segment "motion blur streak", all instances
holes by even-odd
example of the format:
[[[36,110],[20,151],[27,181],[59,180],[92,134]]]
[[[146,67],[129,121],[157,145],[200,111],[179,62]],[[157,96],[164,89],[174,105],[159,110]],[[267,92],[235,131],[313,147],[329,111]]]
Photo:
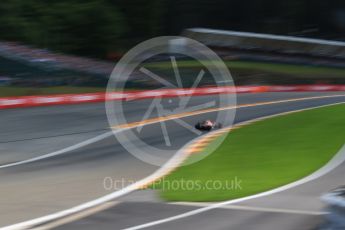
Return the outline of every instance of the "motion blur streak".
[[[282,97],[289,97],[291,99],[279,100],[274,101],[287,101],[287,106],[277,106],[281,103],[272,103],[272,100],[268,102],[242,103],[247,100],[253,101],[254,100],[263,100],[272,99],[269,94],[267,98],[261,93],[262,99],[253,95],[243,95],[243,98],[240,98],[240,103],[252,105],[250,106],[243,106],[239,108],[239,119],[237,123],[241,121],[241,119],[248,120],[254,119],[260,117],[291,110],[295,110],[302,107],[303,108],[313,107],[324,104],[330,104],[337,103],[336,101],[342,102],[344,100],[339,100],[345,95],[327,95],[323,96],[301,97],[311,99],[312,98],[316,100],[303,100],[298,98],[292,99],[291,98],[297,95],[293,94],[282,95]],[[169,172],[171,166],[159,169],[156,173],[155,173],[140,182],[117,192],[108,195],[94,201],[89,202],[77,207],[63,211],[60,213],[53,214],[46,217],[39,218],[32,221],[22,223],[8,228],[9,229],[18,229],[17,227],[24,229],[28,226],[44,222],[72,214],[91,207],[100,203],[110,200],[134,190],[144,184],[146,184],[165,173]],[[183,155],[180,151],[174,158],[170,160],[168,164],[178,165],[182,158],[178,159]],[[185,134],[181,147],[187,142],[193,140],[188,140],[188,133]],[[202,113],[198,115],[200,119],[205,115],[210,116]],[[272,94],[276,96],[280,98],[280,94]],[[258,104],[262,106],[255,106],[254,104]],[[85,155],[82,150],[80,154]],[[201,100],[203,98],[197,98],[197,100]],[[252,111],[247,113],[245,110]],[[258,108],[262,107],[262,109]]]
[[[114,130],[112,132],[108,132],[77,144],[60,150],[37,157],[9,164],[4,165],[0,165],[0,169],[3,168],[11,167],[29,163],[45,159],[70,152],[79,148],[92,144],[108,137],[115,133],[123,131],[128,129],[145,126],[146,125],[158,123],[163,121],[167,121],[175,119],[203,114],[225,110],[241,108],[256,106],[269,105],[278,103],[282,103],[298,101],[318,99],[327,98],[340,97],[344,97],[345,94],[341,94],[337,95],[333,95],[312,97],[307,97],[295,99],[282,100],[266,102],[259,103],[247,104],[236,106],[217,108],[200,110],[192,112],[188,112],[177,114],[170,115],[162,117],[154,118],[150,119],[112,127]]]

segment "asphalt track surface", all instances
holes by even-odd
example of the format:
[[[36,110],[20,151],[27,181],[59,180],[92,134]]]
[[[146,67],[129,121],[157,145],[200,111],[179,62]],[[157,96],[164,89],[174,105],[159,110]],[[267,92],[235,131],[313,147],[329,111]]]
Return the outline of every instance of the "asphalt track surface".
[[[143,162],[128,153],[117,141],[114,137],[110,136],[97,142],[64,154],[31,163],[0,169],[0,226],[5,226],[56,212],[102,196],[112,191],[104,190],[103,181],[105,177],[121,180],[132,181],[138,180],[154,172],[158,167]],[[0,124],[0,165],[21,161],[67,147],[109,131],[103,103],[2,110]],[[324,208],[318,197],[330,189],[344,183],[345,165],[341,165],[329,174],[309,183],[268,197],[257,199],[238,204],[245,208],[231,207],[213,210],[197,215],[148,228],[147,229],[294,229],[314,229],[324,218],[319,214]],[[59,229],[123,229],[175,215],[198,208],[197,206],[165,203],[159,201],[151,191],[143,191],[122,198],[120,203],[109,209],[60,226]],[[249,107],[237,109],[235,123],[273,114],[345,101],[345,97],[332,97]],[[329,95],[342,93],[279,93],[239,94],[238,104],[245,104],[315,96]],[[195,137],[189,131],[178,126],[172,121],[166,121],[174,149],[178,149]],[[155,147],[165,147],[159,124],[152,124],[141,133],[141,138]],[[126,113],[129,121],[140,120],[149,103],[143,100],[128,103]],[[182,119],[191,125],[196,121],[214,117],[216,113],[208,113]],[[194,97],[190,104],[197,104],[213,99],[210,97]]]

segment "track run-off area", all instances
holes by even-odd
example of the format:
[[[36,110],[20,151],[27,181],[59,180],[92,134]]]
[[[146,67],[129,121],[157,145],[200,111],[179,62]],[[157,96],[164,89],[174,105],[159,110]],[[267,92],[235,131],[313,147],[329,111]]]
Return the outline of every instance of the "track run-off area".
[[[60,212],[123,190],[119,187],[111,191],[104,188],[104,178],[110,177],[114,180],[138,181],[151,175],[160,168],[143,162],[127,152],[113,136],[109,127],[103,103],[1,110],[0,159],[0,204],[0,226],[8,226]],[[178,215],[199,208],[200,204],[174,204],[164,203],[155,198],[151,191],[144,191],[124,194],[119,199],[109,200],[95,206],[93,211],[87,214],[73,213],[75,217],[68,216],[58,220],[50,220],[41,228],[82,229],[121,229],[139,226],[152,229],[268,229],[282,229],[278,225],[287,226],[294,229],[301,224],[313,225],[320,220],[314,217],[322,214],[324,208],[318,196],[342,183],[341,179],[345,168],[341,165],[318,179],[290,189],[273,194],[268,198],[259,198],[239,203],[239,207],[216,208],[200,214],[155,225],[144,226],[144,224]],[[263,117],[286,112],[345,102],[345,95],[340,92],[323,92],[291,93],[273,93],[239,94],[237,108],[218,108],[164,117],[173,145],[177,152],[194,138],[189,131],[175,125],[174,121],[177,117],[193,126],[195,121],[214,118],[219,109],[236,109],[235,124]],[[124,132],[128,129],[140,126],[148,126],[141,133],[141,139],[154,146],[160,147],[164,144],[159,130],[162,119],[149,118],[146,122],[139,122],[148,105],[144,100],[127,102],[126,113],[130,124],[122,127],[112,127]],[[192,97],[191,103],[196,105],[208,100],[210,96]],[[173,156],[166,156],[167,161]]]

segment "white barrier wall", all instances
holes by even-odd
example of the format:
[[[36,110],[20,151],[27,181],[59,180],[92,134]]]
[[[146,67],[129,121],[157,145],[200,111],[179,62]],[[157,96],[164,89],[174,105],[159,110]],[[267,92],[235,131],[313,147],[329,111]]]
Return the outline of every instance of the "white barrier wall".
[[[183,35],[201,42],[209,46],[220,47],[224,47],[246,49],[254,49],[266,51],[270,51],[293,54],[304,54],[316,56],[345,58],[345,42],[334,41],[287,36],[283,36],[246,32],[226,31],[201,28],[192,28],[184,30]]]

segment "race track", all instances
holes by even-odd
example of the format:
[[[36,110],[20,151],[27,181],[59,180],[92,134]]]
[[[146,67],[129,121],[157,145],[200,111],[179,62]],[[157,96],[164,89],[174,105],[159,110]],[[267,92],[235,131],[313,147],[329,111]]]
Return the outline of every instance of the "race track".
[[[152,173],[159,168],[143,162],[128,153],[113,136],[109,135],[94,142],[56,156],[33,162],[0,169],[0,226],[6,226],[66,209],[110,193],[104,188],[103,181],[106,176],[115,179],[138,180]],[[1,110],[0,165],[5,165],[39,156],[59,150],[103,134],[110,131],[103,103]],[[150,229],[281,229],[285,230],[300,229],[311,229],[322,221],[323,204],[319,200],[319,196],[330,189],[344,183],[342,178],[345,172],[345,165],[341,165],[337,169],[315,181],[266,197],[252,200],[237,204],[243,208],[229,206],[146,228]],[[201,207],[189,204],[168,204],[160,202],[151,191],[140,191],[120,199],[120,203],[104,211],[98,212],[81,219],[77,218],[51,226],[61,229],[121,229],[133,227],[186,212]],[[273,114],[345,101],[345,96],[326,97],[246,107],[237,110],[235,123]],[[338,95],[342,93],[277,93],[243,94],[238,95],[238,105],[326,95]],[[166,122],[173,146],[177,150],[194,138],[190,131],[179,127],[172,120]],[[163,147],[163,141],[159,124],[155,123],[141,133],[141,139],[156,147]],[[132,121],[140,120],[149,103],[142,100],[129,102],[126,108],[127,120]],[[211,112],[182,119],[193,126],[195,121],[215,117],[216,112]],[[191,104],[197,104],[210,100],[211,96],[205,97],[192,98]]]

